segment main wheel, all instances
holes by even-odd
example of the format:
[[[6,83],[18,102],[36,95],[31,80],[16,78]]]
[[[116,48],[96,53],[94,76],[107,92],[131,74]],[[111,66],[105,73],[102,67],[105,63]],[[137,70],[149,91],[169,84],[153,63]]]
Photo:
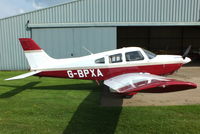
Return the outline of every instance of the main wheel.
[[[134,95],[124,95],[123,98],[128,99],[132,98]]]

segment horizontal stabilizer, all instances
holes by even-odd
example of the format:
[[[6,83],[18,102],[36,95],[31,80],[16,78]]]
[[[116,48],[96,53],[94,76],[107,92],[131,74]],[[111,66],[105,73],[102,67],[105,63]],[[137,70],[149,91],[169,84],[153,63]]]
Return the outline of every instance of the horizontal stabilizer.
[[[4,80],[13,80],[22,79],[27,77],[32,76],[36,74],[42,72],[40,71],[34,71],[30,72],[20,75],[10,78]]]

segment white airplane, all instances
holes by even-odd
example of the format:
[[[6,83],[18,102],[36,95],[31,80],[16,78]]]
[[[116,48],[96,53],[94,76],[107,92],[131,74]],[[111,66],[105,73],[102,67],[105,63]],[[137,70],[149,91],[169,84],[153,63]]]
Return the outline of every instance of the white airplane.
[[[159,75],[167,75],[171,74],[177,70],[183,65],[191,61],[191,59],[186,56],[188,53],[190,48],[186,49],[185,56],[174,55],[157,55],[147,50],[137,47],[131,47],[114,50],[90,55],[76,58],[56,59],[50,57],[37,45],[35,41],[29,38],[19,38],[20,42],[24,51],[30,67],[31,72],[10,78],[5,80],[13,80],[25,78],[30,76],[51,77],[56,77],[74,79],[83,79],[100,81],[104,81],[104,84],[108,86],[111,92],[119,93],[125,96],[132,96],[139,92],[149,92],[156,93],[169,92],[190,89],[195,88],[198,86],[191,82],[186,82],[168,78]]]

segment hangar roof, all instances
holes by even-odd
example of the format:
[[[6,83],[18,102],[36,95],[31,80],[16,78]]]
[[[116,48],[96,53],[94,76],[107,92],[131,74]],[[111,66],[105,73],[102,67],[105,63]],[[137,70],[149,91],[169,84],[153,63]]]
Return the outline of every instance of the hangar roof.
[[[116,22],[106,23],[100,22],[102,23],[52,23],[36,24],[28,24],[28,27],[31,28],[45,28],[52,27],[50,28],[63,27],[108,27],[125,26],[176,26],[174,25],[179,26],[200,26],[200,22]]]
[[[144,22],[199,22],[200,18],[200,1],[198,0],[140,0],[77,0],[73,1],[42,9],[6,18],[0,19],[1,20],[18,17],[24,17],[30,20],[30,23],[34,24],[53,23],[95,23],[108,22],[117,23],[130,22],[128,23],[137,22],[137,23]],[[154,24],[156,23],[151,23]]]

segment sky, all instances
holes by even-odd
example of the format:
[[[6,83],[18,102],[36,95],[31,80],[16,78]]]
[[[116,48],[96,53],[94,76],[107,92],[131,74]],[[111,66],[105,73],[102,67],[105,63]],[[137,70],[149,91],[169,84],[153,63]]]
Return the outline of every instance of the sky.
[[[71,1],[75,1],[73,0],[0,0],[0,18],[3,18],[19,14],[35,10],[51,6],[67,2]]]

